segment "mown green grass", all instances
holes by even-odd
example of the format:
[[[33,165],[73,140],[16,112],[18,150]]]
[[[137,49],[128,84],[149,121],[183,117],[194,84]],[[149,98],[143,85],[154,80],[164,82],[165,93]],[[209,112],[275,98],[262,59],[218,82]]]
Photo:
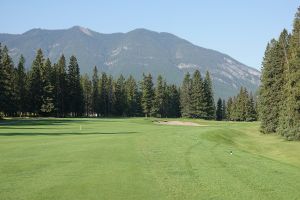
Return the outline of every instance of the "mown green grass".
[[[0,123],[0,200],[67,199],[183,199],[300,199],[300,142],[287,142],[279,136],[269,135],[263,135],[258,132],[259,123],[240,123],[191,120],[207,126],[195,127],[158,125],[153,123],[153,119],[133,118],[131,119],[50,119],[28,120],[8,120]],[[192,121],[187,119],[180,120]]]

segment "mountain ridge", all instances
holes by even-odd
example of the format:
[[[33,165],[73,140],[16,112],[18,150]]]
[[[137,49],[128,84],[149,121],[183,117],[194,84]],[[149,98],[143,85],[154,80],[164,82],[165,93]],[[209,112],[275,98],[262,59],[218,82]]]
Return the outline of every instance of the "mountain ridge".
[[[155,79],[161,73],[169,83],[180,84],[186,71],[192,73],[195,69],[199,69],[202,75],[207,71],[211,73],[215,89],[215,96],[226,98],[237,93],[240,86],[245,87],[254,92],[258,88],[259,82],[260,72],[253,68],[247,66],[226,54],[210,49],[198,46],[173,34],[166,32],[158,32],[140,28],[124,33],[119,32],[109,34],[99,33],[90,29],[79,26],[74,26],[68,29],[51,30],[38,28],[31,29],[21,34],[0,34],[0,42],[9,47],[10,53],[15,63],[18,61],[18,57],[22,54],[26,57],[26,66],[29,67],[35,55],[35,51],[40,47],[43,51],[45,56],[50,58],[51,62],[56,62],[62,52],[67,58],[74,54],[78,59],[82,73],[91,73],[93,67],[97,66],[100,70],[116,76],[122,74],[126,76],[131,74],[136,78],[140,80],[142,73],[152,73]]]

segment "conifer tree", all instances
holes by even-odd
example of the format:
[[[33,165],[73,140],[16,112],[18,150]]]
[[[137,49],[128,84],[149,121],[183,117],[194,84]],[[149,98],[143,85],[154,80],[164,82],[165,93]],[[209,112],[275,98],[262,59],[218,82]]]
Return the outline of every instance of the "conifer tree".
[[[115,94],[115,83],[112,76],[109,76],[107,82],[106,89],[108,97],[107,112],[109,116],[113,115],[115,112],[115,107],[114,107],[116,99]]]
[[[81,83],[83,91],[84,106],[84,110],[85,116],[91,116],[89,115],[94,114],[92,105],[93,95],[92,97],[93,93],[92,91],[93,87],[92,82],[89,78],[87,74],[86,74],[81,77]]]
[[[115,112],[117,116],[124,116],[125,114],[127,102],[125,86],[125,77],[124,79],[123,75],[120,75],[116,83],[115,94]]]
[[[168,99],[167,113],[167,117],[180,117],[181,113],[180,112],[180,94],[176,86],[174,85],[172,85],[167,87],[168,95]]]
[[[66,63],[65,56],[63,55],[61,55],[57,64],[55,66],[54,64],[55,72],[55,86],[54,91],[55,95],[56,115],[58,117],[63,117],[66,115],[67,111],[68,96],[67,95],[67,82]]]
[[[16,75],[15,70],[12,59],[11,58],[8,53],[8,49],[5,45],[4,47],[1,51],[1,55],[0,62],[1,60],[0,79],[1,77],[0,84],[1,84],[0,89],[0,101],[1,99],[0,108],[0,113],[1,111],[5,114],[9,116],[13,116],[17,112],[16,99]]]
[[[100,84],[100,112],[102,116],[107,116],[108,114],[108,106],[109,102],[108,97],[108,93],[107,89],[108,79],[106,73],[102,73]]]
[[[43,102],[42,100],[43,92],[43,88],[42,71],[41,73],[44,63],[44,58],[43,53],[41,49],[38,49],[35,59],[33,61],[31,69],[29,73],[29,91],[30,95],[29,96],[30,98],[29,103],[30,101],[30,106],[29,108],[30,112],[34,113],[35,114],[41,114],[41,107]]]
[[[213,96],[212,83],[209,72],[207,70],[206,75],[204,81],[204,99],[206,106],[205,104],[205,109],[206,119],[214,119],[215,117],[215,107],[214,100]]]
[[[52,79],[52,75],[53,71],[51,63],[49,57],[44,64],[41,69],[42,88],[42,94],[41,98],[42,102],[40,110],[41,110],[41,114],[45,115],[46,116],[50,116],[51,114],[54,110],[54,97],[53,93],[54,87],[51,81]]]
[[[228,120],[232,120],[231,111],[232,111],[233,101],[232,97],[229,97],[228,101],[227,99],[226,114],[226,119]]]
[[[145,117],[151,116],[150,115],[153,103],[153,99],[154,93],[153,88],[152,75],[150,74],[147,75],[143,74],[143,80],[141,85],[142,87],[142,95],[141,100],[143,111],[144,115],[145,113]]]
[[[283,87],[283,77],[285,57],[284,56],[284,51],[282,47],[279,42],[274,39],[268,44],[263,62],[262,75],[261,79],[260,94],[260,106],[261,128],[262,133],[274,133],[278,127],[279,115],[281,108],[282,103],[281,102]]]
[[[68,111],[70,112],[71,116],[76,116],[74,117],[81,116],[83,113],[83,97],[82,88],[80,82],[80,75],[79,66],[77,62],[77,60],[75,56],[71,56],[69,61],[67,78],[68,86]]]
[[[193,118],[206,118],[208,117],[206,112],[205,111],[206,105],[207,107],[207,102],[205,102],[205,99],[204,94],[205,96],[204,90],[204,86],[202,78],[200,72],[197,70],[196,70],[193,75],[192,83],[192,93],[191,97],[192,115]]]
[[[246,95],[245,91],[243,87],[241,87],[240,90],[239,94],[237,95],[236,102],[236,107],[235,105],[236,112],[236,116],[235,120],[238,121],[243,121],[245,120],[246,104]]]
[[[180,101],[181,113],[182,117],[191,117],[192,115],[192,105],[191,107],[192,101],[192,81],[189,73],[186,73],[181,88],[180,97]]]
[[[16,94],[16,103],[21,117],[27,110],[27,106],[28,102],[26,96],[27,98],[28,92],[26,86],[27,77],[26,74],[24,65],[25,63],[25,58],[21,54],[19,61],[16,72]]]
[[[126,115],[131,116],[139,116],[139,109],[140,105],[139,96],[138,87],[134,78],[132,77],[134,76],[128,76],[130,77],[126,80],[125,84],[126,96],[127,94],[126,100],[127,104],[126,109]]]
[[[100,102],[99,85],[99,80],[97,67],[95,66],[93,71],[92,84],[92,100],[91,104],[92,108],[92,114],[97,114],[95,115],[99,116],[101,111],[100,108]],[[87,80],[85,83],[88,84]]]
[[[163,79],[161,75],[159,75],[157,79],[157,83],[154,92],[154,96],[152,109],[151,111],[153,116],[159,117],[163,117],[164,116],[164,112],[166,108],[165,107],[165,99],[166,101],[165,94],[165,90],[164,83]]]
[[[216,120],[221,121],[223,118],[223,114],[222,116],[223,112],[222,104],[222,100],[220,97],[217,102],[216,115]]]
[[[225,120],[227,119],[227,110],[226,103],[225,99],[223,99],[222,104],[222,112],[223,110],[222,115],[222,119]]]
[[[238,105],[237,96],[234,96],[232,99],[232,104],[230,108],[231,108],[230,111],[230,120],[234,121],[238,121],[239,119],[239,114]]]
[[[238,96],[230,97],[227,102],[227,107],[225,102],[221,103],[223,104],[223,119],[225,119],[235,121],[253,121],[257,120],[257,114],[255,106],[255,102],[252,93],[249,94],[246,88],[241,87],[240,92],[236,95]]]
[[[247,100],[246,103],[246,119],[244,120],[249,121],[256,121],[257,119],[257,113],[255,107],[255,103],[254,98],[251,92],[250,95]]]
[[[279,129],[280,134],[284,135],[287,139],[292,140],[300,140],[300,66],[300,7],[299,7],[294,20],[293,26],[293,30],[289,41],[287,33],[281,33],[281,43],[285,59],[285,78],[285,84],[283,92],[284,102],[284,109],[281,109],[282,113],[280,116],[280,125]],[[288,52],[286,49],[288,46]]]
[[[4,116],[5,98],[6,100],[5,93],[5,73],[4,68],[2,62],[2,56],[3,58],[2,51],[2,46],[0,42],[0,118],[1,120]]]

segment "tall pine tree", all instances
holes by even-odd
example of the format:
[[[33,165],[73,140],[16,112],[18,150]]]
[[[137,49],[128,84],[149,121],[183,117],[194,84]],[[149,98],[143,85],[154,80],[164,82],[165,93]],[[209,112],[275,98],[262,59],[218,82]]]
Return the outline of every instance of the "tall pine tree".
[[[80,82],[80,75],[79,66],[77,62],[77,60],[75,56],[71,56],[69,61],[67,78],[68,86],[68,110],[71,115],[72,116],[76,116],[74,117],[81,116],[83,113],[83,97],[82,88]]]
[[[163,79],[161,75],[159,75],[157,79],[156,87],[155,87],[153,103],[152,110],[152,115],[156,117],[163,117],[165,113],[165,102],[166,100],[165,95],[166,95],[164,83]]]
[[[282,103],[281,103],[283,87],[283,78],[284,66],[285,60],[284,51],[281,44],[277,41],[273,39],[268,45],[266,50],[265,55],[263,62],[261,81],[260,92],[260,106],[261,128],[262,133],[274,133],[278,127],[279,113],[281,109]]]
[[[214,119],[215,117],[215,107],[214,100],[213,96],[212,83],[209,72],[207,70],[206,75],[204,81],[204,95],[205,107],[205,111],[206,119]]]
[[[217,102],[216,115],[216,120],[220,121],[223,120],[223,113],[222,100],[220,97]]]
[[[227,110],[226,103],[225,99],[223,99],[222,104],[222,119],[225,120],[227,119]]]
[[[17,99],[16,103],[18,107],[18,110],[21,117],[27,110],[27,105],[29,102],[27,101],[28,93],[26,85],[27,85],[27,76],[25,70],[25,65],[24,67],[25,62],[25,58],[21,54],[17,68],[16,79],[16,85],[17,88],[16,93],[16,99]]]
[[[204,87],[203,81],[201,76],[200,71],[196,70],[193,75],[192,83],[192,88],[191,101],[192,111],[191,111],[193,119],[194,118],[206,118],[208,117],[205,109],[207,108],[207,102],[205,102],[205,98]]]
[[[62,117],[66,116],[67,110],[68,99],[67,95],[68,93],[67,82],[66,63],[65,57],[63,54],[59,59],[58,63],[55,66],[55,86],[54,90],[55,96],[56,112],[56,116],[58,117]]]
[[[5,45],[1,52],[1,60],[0,79],[1,77],[0,85],[1,83],[0,90],[0,101],[1,99],[0,108],[0,112],[2,111],[5,115],[11,116],[15,115],[17,111],[16,100],[16,75],[15,70],[12,59],[11,58],[8,53],[8,49]]]
[[[101,111],[100,108],[100,100],[99,87],[99,83],[98,70],[96,66],[95,66],[93,71],[92,84],[92,103],[91,101],[92,107],[92,113],[95,114],[97,115],[95,116],[99,116]]]
[[[167,117],[179,117],[181,116],[180,109],[180,94],[176,86],[174,85],[172,85],[167,87],[168,96],[167,109],[166,113]]]
[[[182,117],[191,117],[192,115],[192,80],[189,73],[185,74],[185,75],[184,79],[182,83],[180,95],[180,101],[181,113]]]
[[[36,114],[41,114],[41,107],[43,102],[42,98],[43,94],[43,87],[42,70],[44,63],[44,58],[43,53],[41,49],[38,49],[35,59],[33,61],[31,69],[29,73],[29,90],[30,96],[29,94],[30,100],[29,99],[30,105],[29,109],[31,113]]]
[[[127,102],[125,84],[125,77],[124,79],[123,75],[120,75],[116,83],[115,94],[115,114],[119,116],[124,116],[125,114]]]
[[[133,76],[129,76],[125,83],[125,88],[127,97],[126,98],[127,105],[126,108],[126,114],[129,116],[139,116],[141,110],[140,107],[139,95],[138,86]]]
[[[285,78],[284,76],[285,83],[283,93],[284,103],[284,107],[280,116],[280,123],[279,132],[290,140],[300,140],[300,66],[300,7],[299,7],[294,19],[293,28],[292,34],[289,41],[287,33],[282,33],[280,38],[283,50],[285,61]],[[288,47],[288,51],[286,50]]]
[[[103,72],[101,76],[100,87],[100,102],[99,100],[100,110],[101,116],[107,116],[108,114],[108,106],[109,102],[108,97],[108,93],[107,89],[108,79],[106,73]]]
[[[48,58],[41,69],[42,88],[42,94],[41,99],[42,97],[41,113],[45,116],[50,116],[54,110],[55,107],[54,102],[54,87],[52,81],[52,75],[54,70],[53,69],[49,58]]]
[[[93,110],[93,106],[92,102],[93,98],[92,86],[92,82],[89,78],[87,74],[86,74],[81,77],[81,83],[83,91],[84,108],[84,112],[85,116],[91,116],[89,115],[94,114]]]
[[[145,117],[151,116],[150,115],[153,103],[153,98],[154,94],[153,87],[152,76],[151,74],[145,75],[143,73],[143,80],[141,85],[142,87],[142,97],[141,101],[143,110],[144,115],[145,113]]]

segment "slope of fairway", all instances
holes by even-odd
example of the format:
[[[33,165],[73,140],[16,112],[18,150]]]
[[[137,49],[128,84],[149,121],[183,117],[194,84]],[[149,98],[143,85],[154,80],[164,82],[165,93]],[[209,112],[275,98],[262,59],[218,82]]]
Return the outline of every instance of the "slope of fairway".
[[[48,119],[26,120],[8,120],[0,123],[0,199],[8,200],[29,199],[27,200],[44,199],[163,199],[273,199],[300,199],[300,142],[288,142],[277,136],[263,135],[258,132],[259,123],[242,123],[203,121],[198,120],[176,119],[176,121],[190,121],[204,126],[173,126],[154,123],[153,119],[133,118],[131,119]]]

